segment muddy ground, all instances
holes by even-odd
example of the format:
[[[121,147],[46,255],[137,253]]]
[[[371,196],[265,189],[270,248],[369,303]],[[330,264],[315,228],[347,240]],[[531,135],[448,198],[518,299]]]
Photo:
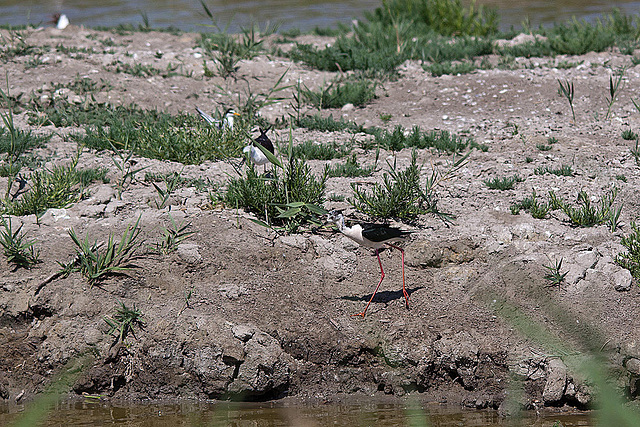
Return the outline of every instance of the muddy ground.
[[[405,246],[410,309],[403,302],[399,253],[386,251],[381,256],[387,275],[365,318],[349,316],[362,311],[380,277],[376,258],[344,237],[327,230],[281,237],[250,221],[251,215],[218,206],[212,209],[207,193],[193,188],[180,189],[163,210],[152,206],[157,191],[139,175],[118,200],[114,187],[118,174],[109,154],[83,150],[79,167],[108,167],[111,184],[93,184],[90,197],[62,210],[49,210],[38,222],[35,216],[12,218],[40,248],[42,262],[30,270],[14,270],[0,256],[0,397],[14,403],[42,391],[65,363],[87,353],[95,357],[72,383],[72,395],[99,394],[112,399],[230,399],[267,400],[285,397],[323,399],[389,395],[507,410],[512,400],[525,407],[559,406],[588,407],[594,388],[570,363],[585,352],[584,340],[603,353],[616,370],[615,385],[626,397],[635,397],[640,366],[639,330],[635,322],[640,293],[629,272],[613,262],[639,208],[640,169],[630,151],[634,143],[620,137],[624,130],[638,131],[640,114],[631,101],[638,98],[640,69],[632,65],[629,56],[607,52],[574,57],[515,59],[516,69],[479,70],[467,75],[433,77],[416,62],[402,64],[399,79],[383,82],[370,106],[324,112],[368,126],[437,129],[466,134],[489,149],[472,151],[467,165],[438,188],[439,208],[458,217],[452,227],[427,214],[411,227],[415,232]],[[121,35],[69,26],[65,31],[49,28],[25,31],[27,44],[95,49],[98,53],[58,53],[54,49],[36,58],[21,55],[4,64],[11,95],[26,94],[83,77],[110,82],[112,89],[95,94],[98,101],[193,114],[196,105],[206,111],[243,101],[249,86],[253,93],[266,92],[288,68],[286,84],[300,81],[313,89],[337,76],[277,57],[262,56],[241,62],[237,80],[203,77],[203,51],[196,47],[197,34],[138,33]],[[151,245],[169,223],[169,213],[177,222],[188,221],[195,234],[169,256],[142,251],[133,270],[92,287],[78,273],[38,286],[75,254],[68,230],[103,241],[120,233],[140,216],[144,239]],[[616,206],[622,205],[621,226],[614,233],[605,225],[587,228],[573,227],[561,211],[553,211],[546,219],[534,219],[528,212],[512,215],[510,206],[535,192],[546,200],[549,189],[573,204],[580,189],[596,200],[616,186]],[[207,178],[223,186],[233,170],[226,162],[208,162],[195,166],[138,158],[146,173],[182,171],[184,177]],[[143,312],[146,326],[115,347],[103,317],[111,316],[120,301]],[[40,155],[53,157],[50,164],[67,163],[77,146],[63,137],[77,129],[29,126],[24,112],[14,118],[21,128],[55,135]],[[180,63],[181,77],[138,77],[113,71],[113,60],[162,68]],[[605,118],[610,75],[618,67],[629,66],[610,118]],[[452,158],[426,150],[418,150],[424,181],[434,168],[445,171]],[[347,142],[352,134],[312,132],[296,128],[293,141]],[[560,347],[521,334],[521,325],[539,324],[560,340]],[[490,190],[483,180],[517,174],[526,179],[511,191]],[[292,111],[290,90],[285,101],[262,109],[261,115],[272,122]],[[567,100],[558,94],[558,78],[575,82],[575,124]],[[546,267],[560,260],[567,275],[561,286],[548,286]],[[351,196],[350,178],[330,178],[326,193]],[[539,167],[557,168],[571,164],[574,177],[534,174]],[[378,171],[364,182],[379,182],[395,153],[382,152]],[[345,208],[348,217],[363,219],[344,202],[326,202],[325,208]],[[358,160],[371,165],[376,153],[355,148]],[[409,164],[410,149],[395,154],[401,168]],[[551,136],[558,140],[548,152],[536,148]],[[80,102],[83,98],[67,89],[57,94]],[[272,133],[273,140],[287,142],[288,130]],[[303,37],[321,46],[331,39]],[[326,162],[310,161],[319,174]],[[218,94],[214,85],[229,89],[229,94]],[[564,61],[580,65],[557,68]]]

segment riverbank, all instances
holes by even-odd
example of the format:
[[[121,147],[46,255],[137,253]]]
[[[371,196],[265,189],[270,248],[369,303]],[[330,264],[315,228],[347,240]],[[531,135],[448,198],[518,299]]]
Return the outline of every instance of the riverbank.
[[[487,149],[473,149],[465,165],[437,188],[439,208],[457,217],[450,227],[432,215],[422,215],[410,227],[417,231],[405,246],[410,309],[405,307],[401,289],[400,256],[395,252],[382,254],[386,277],[365,318],[349,316],[362,310],[379,278],[377,260],[345,238],[325,230],[280,236],[250,220],[253,216],[235,208],[212,203],[211,192],[221,191],[235,171],[229,162],[209,161],[193,166],[135,156],[135,168],[146,168],[129,185],[117,187],[120,171],[112,153],[83,149],[78,166],[106,168],[109,182],[90,184],[88,197],[64,208],[11,219],[36,243],[42,261],[30,269],[13,269],[4,256],[0,260],[1,377],[0,397],[12,401],[27,399],[44,390],[63,366],[84,354],[92,359],[71,385],[71,392],[120,399],[215,399],[270,400],[285,397],[328,399],[338,395],[415,397],[427,401],[509,411],[510,402],[529,409],[545,406],[590,407],[594,390],[591,381],[575,369],[580,358],[596,347],[617,370],[617,391],[635,398],[640,362],[635,314],[640,293],[627,271],[614,262],[638,212],[640,169],[631,151],[634,142],[622,138],[623,131],[637,131],[640,116],[633,103],[640,89],[639,70],[626,55],[613,51],[552,58],[515,58],[512,68],[479,69],[469,74],[435,77],[411,60],[399,67],[399,78],[380,82],[377,98],[363,108],[345,107],[321,113],[365,126],[446,131],[467,136]],[[99,89],[89,94],[99,102],[194,115],[196,105],[208,112],[245,98],[249,87],[254,94],[267,93],[286,72],[283,84],[301,82],[314,90],[340,74],[317,71],[283,57],[261,55],[240,62],[236,80],[207,76],[207,61],[195,35],[142,32],[121,34],[70,27],[62,31],[50,28],[24,31],[23,39],[28,46],[50,46],[36,55],[17,56],[6,63],[10,96],[62,97],[80,106],[90,97],[71,85],[77,78],[95,81]],[[138,219],[146,244],[135,260],[135,268],[91,286],[79,272],[49,279],[76,254],[68,230],[104,243],[111,232],[117,237]],[[352,182],[379,183],[394,161],[402,169],[410,164],[412,149],[395,152],[365,148],[368,135],[293,129],[293,144],[311,141],[323,144],[356,142],[352,149],[363,166],[378,165],[371,178],[329,178],[326,193],[339,195],[324,208],[346,208],[347,216],[358,217],[348,203]],[[515,216],[513,207],[534,194],[548,202],[548,190],[577,207],[576,198],[582,190],[597,204],[616,187],[615,206],[622,206],[619,226],[575,227],[561,210],[552,210],[538,220],[523,208]],[[49,166],[68,163],[78,148],[69,135],[82,129],[30,123],[26,107],[13,117],[17,127],[53,137],[37,152]],[[160,207],[157,190],[142,178],[145,173],[173,174],[214,184],[203,191],[195,185],[180,188]],[[143,313],[144,327],[136,326],[126,340],[115,344],[106,321],[122,303]],[[170,217],[195,232],[172,252],[164,255],[148,249],[171,223]],[[446,171],[452,157],[432,150],[416,150],[423,183],[434,170]],[[270,124],[294,111],[293,88],[288,88],[280,101],[259,111]],[[618,67],[625,67],[624,85],[608,113],[609,78]],[[558,79],[575,82],[575,122],[566,98],[558,94]],[[517,175],[524,179],[509,190],[490,189],[484,181]],[[558,262],[564,280],[552,287],[546,277]],[[286,148],[289,129],[275,129],[271,139]],[[331,38],[301,35],[306,43],[324,46]],[[307,162],[317,175],[332,161],[311,160]],[[130,73],[135,65],[172,73]],[[532,334],[529,325],[538,325],[550,335]],[[522,393],[514,397],[513,380],[520,384]],[[569,166],[569,176],[551,172]],[[6,188],[8,178],[0,178],[0,188]]]

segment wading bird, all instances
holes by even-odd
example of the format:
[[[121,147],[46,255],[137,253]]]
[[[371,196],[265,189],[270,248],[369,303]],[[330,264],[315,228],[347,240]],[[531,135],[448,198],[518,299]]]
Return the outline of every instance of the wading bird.
[[[269,163],[269,160],[262,150],[255,145],[259,144],[272,154],[274,154],[274,147],[271,141],[267,135],[266,136],[266,131],[259,127],[260,134],[258,137],[243,149],[243,152],[247,154],[252,162],[256,165],[265,165]]]
[[[384,224],[373,224],[369,223],[357,224],[351,227],[346,227],[343,214],[339,211],[333,210],[327,214],[327,223],[332,223],[336,225],[339,231],[362,246],[373,249],[377,257],[381,272],[381,277],[373,293],[364,310],[360,313],[352,315],[365,317],[366,312],[385,276],[380,257],[378,252],[386,246],[397,249],[402,253],[402,271],[403,285],[402,290],[405,298],[407,309],[409,306],[409,295],[405,287],[404,256],[404,250],[391,242],[401,240],[413,232],[407,231]]]
[[[233,131],[234,125],[234,117],[241,115],[230,108],[226,110],[223,119],[219,120],[214,118],[200,109],[196,106],[196,110],[201,117],[211,125],[215,126],[219,129],[223,131],[230,130],[228,131]]]

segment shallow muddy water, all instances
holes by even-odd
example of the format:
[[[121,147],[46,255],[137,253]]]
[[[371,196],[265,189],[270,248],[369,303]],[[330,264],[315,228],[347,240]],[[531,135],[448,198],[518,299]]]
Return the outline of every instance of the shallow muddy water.
[[[444,407],[440,405],[424,405],[368,403],[358,404],[323,404],[298,406],[282,405],[278,403],[264,404],[209,403],[157,404],[124,406],[100,402],[86,402],[60,403],[49,412],[47,418],[39,425],[67,427],[115,425],[145,427],[180,426],[242,426],[260,427],[295,426],[299,427],[324,426],[367,426],[388,427],[395,426],[468,427],[507,426],[520,425],[550,427],[555,425],[570,426],[594,426],[587,414],[547,414],[542,416],[527,412],[519,419],[503,419],[494,410],[463,410],[458,407]],[[25,406],[0,407],[0,425],[8,425],[21,419]]]
[[[43,0],[0,0],[0,24],[9,24],[46,23],[55,12],[65,13],[73,24],[91,27],[102,26],[113,26],[125,23],[141,24],[143,13],[147,16],[152,27],[164,27],[173,26],[186,31],[208,31],[206,25],[212,25],[211,21],[205,14],[199,0]],[[218,26],[225,27],[228,23],[230,31],[237,32],[241,26],[246,26],[253,22],[264,24],[268,22],[279,23],[282,30],[297,28],[306,31],[319,27],[333,26],[338,22],[346,23],[363,16],[364,11],[371,11],[382,4],[382,0],[354,0],[350,1],[322,0],[205,0],[207,5],[216,18]],[[640,0],[559,0],[555,1],[539,0],[477,0],[477,4],[485,4],[498,8],[502,30],[514,26],[519,29],[526,16],[533,26],[565,21],[574,16],[592,21],[603,13],[609,13],[614,6],[631,15],[640,12]],[[466,4],[471,0],[463,0]]]

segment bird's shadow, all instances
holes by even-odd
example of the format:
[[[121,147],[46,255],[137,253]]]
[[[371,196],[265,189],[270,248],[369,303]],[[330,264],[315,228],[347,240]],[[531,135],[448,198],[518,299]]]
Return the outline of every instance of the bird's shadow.
[[[394,300],[404,299],[404,295],[401,289],[397,291],[379,291],[375,294],[375,298],[371,302],[377,302],[388,303]],[[368,302],[371,298],[372,293],[364,296],[344,296],[340,297],[340,299],[352,301],[363,301]],[[415,291],[425,288],[422,286],[418,286],[413,288],[406,288],[410,298]]]

